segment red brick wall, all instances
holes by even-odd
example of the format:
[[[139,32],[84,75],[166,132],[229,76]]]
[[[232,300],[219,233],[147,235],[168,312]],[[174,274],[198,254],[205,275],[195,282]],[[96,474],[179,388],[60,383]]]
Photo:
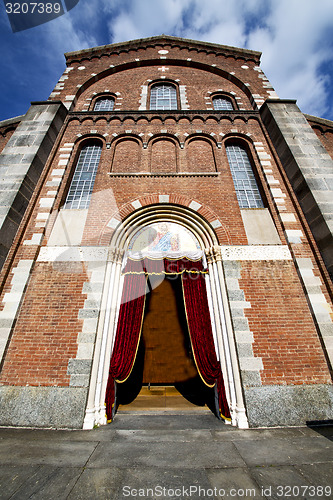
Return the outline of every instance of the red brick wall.
[[[262,358],[264,369],[261,373],[262,383],[266,385],[280,385],[330,383],[330,378],[326,362],[316,330],[300,283],[293,262],[242,262],[242,277],[239,287],[245,291],[245,299],[251,303],[251,308],[245,309],[245,313],[254,336],[253,351],[254,355]]]
[[[140,163],[141,149],[140,145],[136,140],[132,139],[123,139],[118,142],[115,145],[111,171],[114,173],[119,172],[137,172],[140,168]]]
[[[36,265],[24,299],[16,325],[14,334],[8,350],[0,377],[0,384],[4,385],[59,386],[68,386],[69,378],[67,371],[68,362],[70,358],[75,358],[77,349],[77,336],[82,328],[82,321],[78,320],[78,310],[82,308],[86,296],[82,295],[83,284],[88,278],[81,263],[40,263]]]
[[[198,172],[212,172],[216,171],[216,167],[214,158],[213,149],[211,143],[206,140],[195,139],[188,142],[186,149],[187,165],[187,171]]]
[[[320,129],[316,126],[314,126],[310,123],[311,124],[313,129],[324,147],[330,155],[333,160],[333,128],[331,129],[325,128],[324,130]]]
[[[170,140],[166,139],[158,139],[153,142],[151,146],[150,171],[160,173],[173,172],[177,172],[177,165],[176,146],[174,142]]]
[[[10,138],[14,132],[16,127],[18,124],[15,127],[15,128],[12,128],[8,129],[8,127],[0,127],[0,155]]]

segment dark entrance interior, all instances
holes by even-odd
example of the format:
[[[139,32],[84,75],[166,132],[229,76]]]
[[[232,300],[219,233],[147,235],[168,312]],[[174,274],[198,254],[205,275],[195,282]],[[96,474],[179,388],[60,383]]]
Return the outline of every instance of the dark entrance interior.
[[[148,283],[149,291],[146,297],[145,310],[140,343],[139,342],[137,357],[131,374],[125,383],[117,384],[117,404],[119,410],[161,408],[167,408],[171,405],[181,409],[193,409],[207,405],[215,412],[215,405],[214,390],[207,387],[202,381],[198,373],[193,356],[188,330],[182,290],[181,275],[160,276],[150,275]]]

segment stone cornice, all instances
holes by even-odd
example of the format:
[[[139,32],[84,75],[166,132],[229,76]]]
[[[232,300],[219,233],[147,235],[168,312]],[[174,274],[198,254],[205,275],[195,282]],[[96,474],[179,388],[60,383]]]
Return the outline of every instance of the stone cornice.
[[[111,111],[107,112],[91,111],[73,111],[68,114],[68,120],[79,119],[81,122],[89,118],[96,121],[102,118],[108,121],[115,118],[119,119],[123,121],[130,118],[137,122],[140,118],[145,118],[149,121],[158,118],[163,121],[169,118],[172,118],[178,121],[182,118],[188,118],[190,121],[198,117],[202,118],[206,120],[210,118],[218,122],[223,119],[229,120],[231,122],[238,118],[242,119],[246,123],[249,119],[260,120],[260,115],[258,110],[234,110],[230,111],[210,110],[137,110],[123,110],[121,111]]]
[[[164,173],[142,172],[130,173],[126,172],[122,173],[113,173],[111,172],[107,174],[111,177],[122,177],[122,178],[126,177],[137,178],[150,177],[148,178],[156,177],[160,178],[161,177],[217,177],[221,174],[218,172],[198,172],[194,173],[188,172],[176,172]]]
[[[193,50],[203,51],[209,53],[214,53],[217,55],[224,55],[247,60],[252,59],[255,63],[259,64],[260,60],[261,52],[245,49],[229,46],[170,36],[163,35],[147,38],[139,39],[113,44],[105,45],[83,50],[65,53],[66,60],[68,64],[83,59],[89,59],[92,57],[100,57],[104,55],[118,54],[121,52],[128,52],[132,50],[137,50],[146,47],[163,46],[187,48]]]

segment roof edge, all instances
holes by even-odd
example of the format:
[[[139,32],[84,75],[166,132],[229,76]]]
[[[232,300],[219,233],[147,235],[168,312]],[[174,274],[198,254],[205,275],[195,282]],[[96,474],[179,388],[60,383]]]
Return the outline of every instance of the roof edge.
[[[318,124],[325,125],[329,127],[333,128],[333,121],[315,116],[314,115],[304,114],[305,118],[310,121],[317,122]]]
[[[22,121],[25,116],[26,115],[21,115],[14,117],[3,120],[0,121],[0,127],[2,127],[17,123]]]
[[[162,35],[158,36],[137,39],[128,41],[105,45],[65,53],[66,60],[82,55],[93,54],[104,50],[121,48],[125,46],[132,47],[145,43],[158,42],[165,42],[163,43],[171,42],[190,43],[194,45],[214,49],[225,51],[233,53],[237,52],[246,56],[255,57],[260,60],[261,52],[248,49],[244,49],[236,47],[189,39],[171,36],[169,35]]]

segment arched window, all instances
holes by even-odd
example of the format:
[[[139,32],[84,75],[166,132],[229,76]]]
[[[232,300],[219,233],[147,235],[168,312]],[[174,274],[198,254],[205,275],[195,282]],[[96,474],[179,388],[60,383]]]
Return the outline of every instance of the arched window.
[[[150,110],[166,110],[177,109],[177,92],[176,87],[170,84],[166,84],[156,84],[151,87],[150,102]]]
[[[97,99],[94,106],[94,111],[112,111],[114,106],[114,99],[111,97],[102,97],[98,99]]]
[[[213,104],[214,110],[233,110],[234,108],[231,100],[227,97],[218,96],[213,98]]]
[[[84,146],[81,151],[79,156],[74,174],[67,196],[65,204],[65,209],[84,209],[88,208],[90,201],[94,183],[102,149],[101,145],[95,143]]]
[[[248,155],[245,149],[237,145],[228,145],[226,148],[227,155],[233,179],[240,208],[263,208],[264,206],[259,190],[252,168]]]

